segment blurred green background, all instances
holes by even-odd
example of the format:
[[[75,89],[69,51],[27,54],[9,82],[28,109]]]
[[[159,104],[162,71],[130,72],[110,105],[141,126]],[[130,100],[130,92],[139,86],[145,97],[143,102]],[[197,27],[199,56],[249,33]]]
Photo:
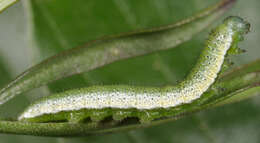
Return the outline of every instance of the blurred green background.
[[[97,1],[91,0],[27,0],[19,2],[0,14],[0,86],[2,86],[26,69],[42,60],[63,50],[75,47],[83,44],[87,41],[92,40],[105,35],[115,34],[132,30],[153,27],[170,23],[183,19],[208,6],[217,2],[217,0],[185,0],[181,1],[177,0],[101,0]],[[118,142],[157,143],[161,142],[168,143],[178,142],[179,143],[198,142],[202,143],[206,142],[219,143],[243,143],[245,142],[256,143],[260,142],[260,134],[259,130],[260,126],[260,98],[256,97],[249,100],[202,112],[186,118],[174,122],[148,128],[135,130],[133,131],[100,136],[75,138],[53,138],[11,135],[0,135],[0,143],[17,142],[33,142],[68,143],[72,142],[79,143],[87,142],[89,143]],[[12,117],[18,114],[31,101],[42,96],[72,88],[92,85],[109,84],[125,84],[158,86],[168,84],[173,84],[182,79],[192,67],[204,45],[204,41],[213,26],[191,40],[174,49],[134,58],[117,62],[99,69],[86,73],[61,80],[44,87],[32,91],[23,96],[18,97],[9,102],[0,109],[0,117]],[[247,53],[234,57],[233,60],[236,66],[250,62],[260,57],[260,49],[258,46],[260,35],[260,1],[256,0],[238,0],[233,8],[226,15],[237,15],[243,17],[253,25],[250,33],[240,45],[240,47],[247,50]],[[218,24],[226,16],[224,16],[214,24]]]

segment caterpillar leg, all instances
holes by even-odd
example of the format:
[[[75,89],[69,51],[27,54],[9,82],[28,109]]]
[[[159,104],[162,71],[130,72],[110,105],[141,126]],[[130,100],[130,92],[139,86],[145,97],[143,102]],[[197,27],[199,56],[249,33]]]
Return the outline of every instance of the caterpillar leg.
[[[233,44],[229,50],[227,51],[227,55],[236,55],[241,54],[246,52],[246,50],[242,49],[237,46],[237,44]]]
[[[234,39],[234,42],[232,42],[232,44],[228,51],[227,50],[227,55],[236,55],[241,54],[246,52],[247,51],[238,47],[238,42],[235,42],[236,41],[243,41],[244,39],[245,38],[241,35],[237,35]]]
[[[99,110],[92,110],[94,111],[89,111],[75,112],[69,113],[68,117],[68,121],[74,123],[82,123],[86,121],[86,119],[91,118],[89,119],[93,122],[99,122],[103,120],[108,116],[109,116],[109,113],[105,111]]]
[[[104,110],[93,110],[91,113],[90,117],[91,121],[95,122],[99,122],[103,120],[107,117],[111,115],[112,114],[108,111]]]
[[[113,115],[112,116],[113,120],[117,121],[121,121],[128,117],[131,117],[132,113],[133,112],[129,111],[117,110],[119,111],[114,111]]]
[[[139,120],[141,124],[147,124],[151,122],[153,120],[159,117],[159,112],[145,111],[141,112],[138,114],[138,116]]]
[[[72,123],[80,123],[84,122],[84,118],[85,119],[91,115],[83,112],[71,112],[73,113],[69,113],[68,117],[68,121]]]

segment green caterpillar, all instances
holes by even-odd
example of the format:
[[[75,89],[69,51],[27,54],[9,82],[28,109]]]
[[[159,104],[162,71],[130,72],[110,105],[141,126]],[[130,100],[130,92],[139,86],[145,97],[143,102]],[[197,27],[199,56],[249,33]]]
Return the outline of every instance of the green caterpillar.
[[[184,104],[188,104],[200,98],[203,93],[214,83],[221,68],[228,50],[232,50],[237,47],[237,43],[243,39],[243,35],[247,33],[250,27],[249,23],[238,17],[233,16],[225,19],[223,23],[218,26],[209,36],[206,47],[202,52],[196,64],[186,79],[175,86],[157,87],[159,88],[153,87],[119,86],[96,86],[68,91],[51,96],[35,102],[30,106],[19,116],[19,120],[34,122],[48,122],[59,121],[82,122],[87,118],[97,122],[101,121],[108,117],[112,116],[113,120],[120,121],[128,117],[136,117],[142,122],[148,122],[155,119],[163,117],[172,109],[177,106]]]
[[[118,36],[113,36],[90,42],[85,45],[84,46],[67,50],[47,59],[25,71],[14,80],[0,90],[0,105],[6,102],[17,95],[59,79],[84,72],[92,70],[119,60],[142,55],[161,50],[163,50],[175,47],[181,43],[190,39],[195,34],[199,32],[213,22],[229,8],[236,0],[221,0],[221,1],[203,10],[192,16],[177,23],[151,29],[138,31],[120,35]]]

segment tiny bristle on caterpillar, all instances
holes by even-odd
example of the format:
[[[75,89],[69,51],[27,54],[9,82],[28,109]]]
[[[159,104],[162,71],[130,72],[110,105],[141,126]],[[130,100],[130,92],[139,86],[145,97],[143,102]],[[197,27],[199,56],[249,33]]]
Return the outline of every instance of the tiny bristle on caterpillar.
[[[96,86],[72,90],[53,95],[37,101],[30,106],[19,116],[19,120],[22,120],[32,122],[49,122],[63,120],[74,122],[79,122],[90,117],[92,121],[100,121],[109,116],[112,116],[114,120],[121,120],[127,117],[135,117],[139,118],[141,122],[144,122],[159,118],[164,116],[163,112],[166,112],[172,108],[182,104],[191,103],[195,100],[200,98],[203,93],[213,84],[221,68],[228,50],[234,45],[243,39],[243,35],[248,32],[250,27],[249,23],[238,17],[233,16],[225,19],[223,23],[218,26],[209,36],[206,47],[202,52],[196,64],[187,77],[181,82],[175,86],[157,87],[142,87],[122,85],[106,86]]]

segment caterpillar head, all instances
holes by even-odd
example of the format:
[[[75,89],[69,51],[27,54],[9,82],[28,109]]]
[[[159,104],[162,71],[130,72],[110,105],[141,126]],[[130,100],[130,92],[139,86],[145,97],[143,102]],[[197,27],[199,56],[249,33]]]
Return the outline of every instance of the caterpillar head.
[[[228,27],[232,29],[233,32],[237,33],[242,36],[244,34],[248,33],[250,30],[250,24],[246,21],[239,17],[235,16],[229,16],[231,17],[227,17],[224,21],[224,23],[228,25]]]
[[[246,21],[239,17],[235,16],[229,16],[231,17],[227,17],[224,21],[224,26],[227,26],[227,31],[232,33],[232,37],[233,41],[231,47],[228,51],[228,55],[234,55],[242,53],[246,52],[245,51],[245,50],[238,48],[237,43],[238,45],[238,42],[243,40],[244,38],[244,34],[247,34],[250,30],[250,24]]]

